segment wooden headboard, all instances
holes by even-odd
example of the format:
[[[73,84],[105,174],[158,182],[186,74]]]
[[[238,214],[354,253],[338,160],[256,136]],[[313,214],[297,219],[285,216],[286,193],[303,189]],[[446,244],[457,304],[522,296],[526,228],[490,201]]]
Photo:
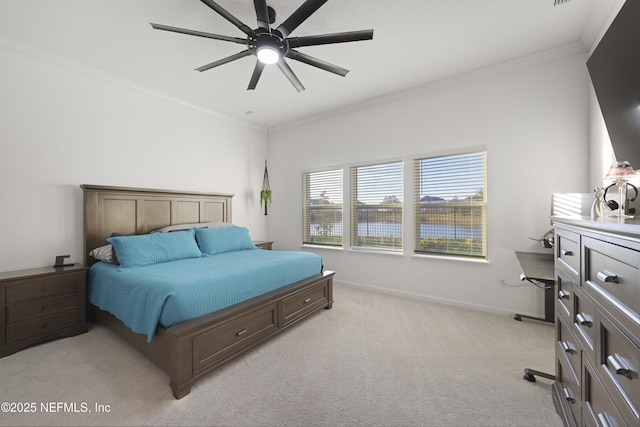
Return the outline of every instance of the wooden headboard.
[[[87,253],[93,249],[106,244],[105,239],[115,232],[126,234],[144,234],[169,225],[218,221],[231,223],[232,203],[233,194],[226,194],[118,187],[92,185],[82,184],[84,195],[84,234],[86,265],[91,265],[94,261]]]

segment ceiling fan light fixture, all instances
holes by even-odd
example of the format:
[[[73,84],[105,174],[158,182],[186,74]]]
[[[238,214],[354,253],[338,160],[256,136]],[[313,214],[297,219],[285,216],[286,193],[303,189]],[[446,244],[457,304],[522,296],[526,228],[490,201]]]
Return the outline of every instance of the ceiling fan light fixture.
[[[280,52],[276,49],[270,46],[266,46],[257,49],[256,55],[259,61],[265,64],[273,64],[277,63],[280,59]]]

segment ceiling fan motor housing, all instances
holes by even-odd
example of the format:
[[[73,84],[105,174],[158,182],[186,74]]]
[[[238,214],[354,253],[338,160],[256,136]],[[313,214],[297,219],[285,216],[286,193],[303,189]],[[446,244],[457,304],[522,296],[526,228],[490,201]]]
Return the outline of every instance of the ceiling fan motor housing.
[[[279,31],[273,29],[270,33],[268,30],[256,29],[254,34],[248,36],[247,41],[248,48],[255,54],[260,50],[265,48],[274,50],[278,53],[280,57],[284,57],[289,48],[287,39],[283,37]]]

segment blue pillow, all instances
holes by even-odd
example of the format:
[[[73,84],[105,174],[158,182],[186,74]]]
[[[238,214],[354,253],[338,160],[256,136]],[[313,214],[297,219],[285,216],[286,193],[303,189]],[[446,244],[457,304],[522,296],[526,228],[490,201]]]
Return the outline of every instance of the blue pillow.
[[[233,226],[225,228],[199,228],[195,230],[196,235],[196,239],[201,251],[206,254],[211,255],[227,252],[248,249],[255,249],[256,247],[249,234],[249,230],[244,227]]]
[[[120,236],[107,238],[106,241],[113,245],[119,263],[121,267],[136,267],[181,259],[202,257],[202,253],[199,248],[195,239],[195,231],[191,229],[192,230],[169,233],[155,233],[143,235]]]

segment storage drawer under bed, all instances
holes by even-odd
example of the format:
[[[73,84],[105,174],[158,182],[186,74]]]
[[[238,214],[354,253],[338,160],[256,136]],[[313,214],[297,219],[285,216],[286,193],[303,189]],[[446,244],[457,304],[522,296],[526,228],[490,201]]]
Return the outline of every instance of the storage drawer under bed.
[[[272,334],[274,330],[278,328],[278,310],[277,303],[273,303],[230,320],[220,325],[207,330],[193,338],[193,373],[196,374],[200,371],[214,365],[222,363],[238,352],[258,342]]]

